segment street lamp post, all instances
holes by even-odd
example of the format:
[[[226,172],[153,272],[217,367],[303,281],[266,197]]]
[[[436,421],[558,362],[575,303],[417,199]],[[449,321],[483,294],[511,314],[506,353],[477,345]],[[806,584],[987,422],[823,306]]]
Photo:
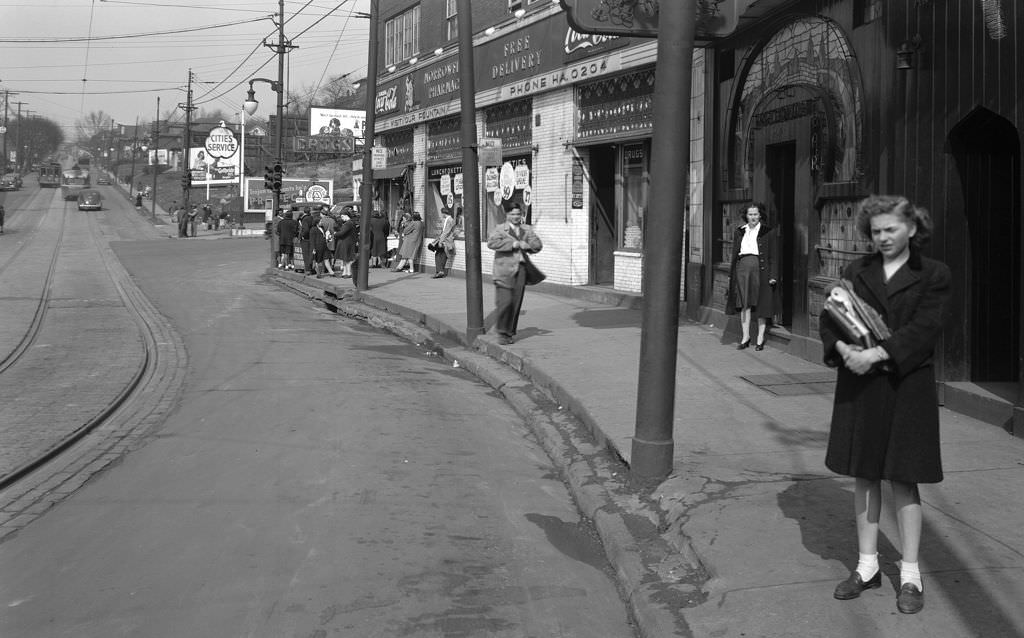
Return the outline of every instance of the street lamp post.
[[[256,112],[259,104],[255,97],[253,86],[254,82],[264,82],[269,84],[271,88],[277,95],[276,115],[277,119],[276,136],[276,164],[283,164],[283,87],[281,82],[263,78],[254,78],[249,81],[249,88],[246,99],[243,103],[243,111],[250,116]],[[272,192],[272,202],[271,217],[276,214],[280,206],[281,191],[276,185]]]

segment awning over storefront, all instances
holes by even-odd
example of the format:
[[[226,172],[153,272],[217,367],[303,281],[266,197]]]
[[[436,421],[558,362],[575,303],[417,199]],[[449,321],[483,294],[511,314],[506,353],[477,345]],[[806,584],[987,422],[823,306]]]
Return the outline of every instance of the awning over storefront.
[[[378,169],[373,171],[373,179],[392,179],[402,177],[407,170],[411,168],[411,165],[399,165],[397,166],[390,166],[383,169]]]

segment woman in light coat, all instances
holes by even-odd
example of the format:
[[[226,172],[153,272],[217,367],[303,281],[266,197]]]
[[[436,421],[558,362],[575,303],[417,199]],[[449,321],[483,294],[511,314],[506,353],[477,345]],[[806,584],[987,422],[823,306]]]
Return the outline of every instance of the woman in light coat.
[[[419,251],[423,236],[423,226],[422,217],[419,212],[413,212],[411,220],[404,225],[401,247],[399,255],[401,260],[394,270],[399,272],[408,267],[408,272],[414,272],[414,261]]]

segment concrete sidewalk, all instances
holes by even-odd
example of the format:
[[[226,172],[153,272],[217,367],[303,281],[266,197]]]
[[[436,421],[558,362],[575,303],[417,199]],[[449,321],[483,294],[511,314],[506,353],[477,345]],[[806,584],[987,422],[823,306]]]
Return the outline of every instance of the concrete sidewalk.
[[[855,601],[833,600],[832,589],[855,565],[857,552],[852,507],[852,480],[830,474],[823,464],[831,406],[834,371],[773,349],[738,351],[720,327],[683,322],[679,329],[675,422],[675,471],[652,492],[640,491],[634,496],[656,513],[660,533],[693,551],[707,576],[696,591],[673,568],[648,563],[639,578],[662,593],[634,603],[644,635],[659,635],[644,627],[642,606],[677,615],[675,636],[1024,636],[1024,442],[995,427],[943,409],[944,483],[920,487],[926,510],[922,552],[925,611],[910,617],[897,612],[899,540],[891,514],[883,518],[880,551],[885,580],[881,589],[871,590]],[[466,344],[465,279],[454,277],[433,280],[428,273],[400,274],[377,268],[369,271],[370,290],[359,294],[350,279],[321,279],[269,269],[270,275],[319,289],[329,299],[347,297],[397,315],[513,367],[584,422],[596,438],[628,463],[635,423],[641,314],[637,297],[596,289],[541,285],[527,291],[516,344],[500,347],[492,333]],[[484,281],[484,314],[493,309],[493,287]]]

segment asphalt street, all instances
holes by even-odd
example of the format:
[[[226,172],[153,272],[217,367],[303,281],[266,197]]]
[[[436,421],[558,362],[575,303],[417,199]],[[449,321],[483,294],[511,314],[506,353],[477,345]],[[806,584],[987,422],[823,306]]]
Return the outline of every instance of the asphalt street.
[[[113,248],[139,288],[181,336],[190,359],[179,399],[148,442],[126,455],[0,546],[0,598],[4,603],[0,635],[11,636],[457,636],[630,636],[634,630],[595,531],[579,514],[557,472],[515,412],[478,379],[427,351],[358,322],[338,317],[262,280],[262,264],[252,256],[267,245],[259,240],[169,240],[114,242]]]

